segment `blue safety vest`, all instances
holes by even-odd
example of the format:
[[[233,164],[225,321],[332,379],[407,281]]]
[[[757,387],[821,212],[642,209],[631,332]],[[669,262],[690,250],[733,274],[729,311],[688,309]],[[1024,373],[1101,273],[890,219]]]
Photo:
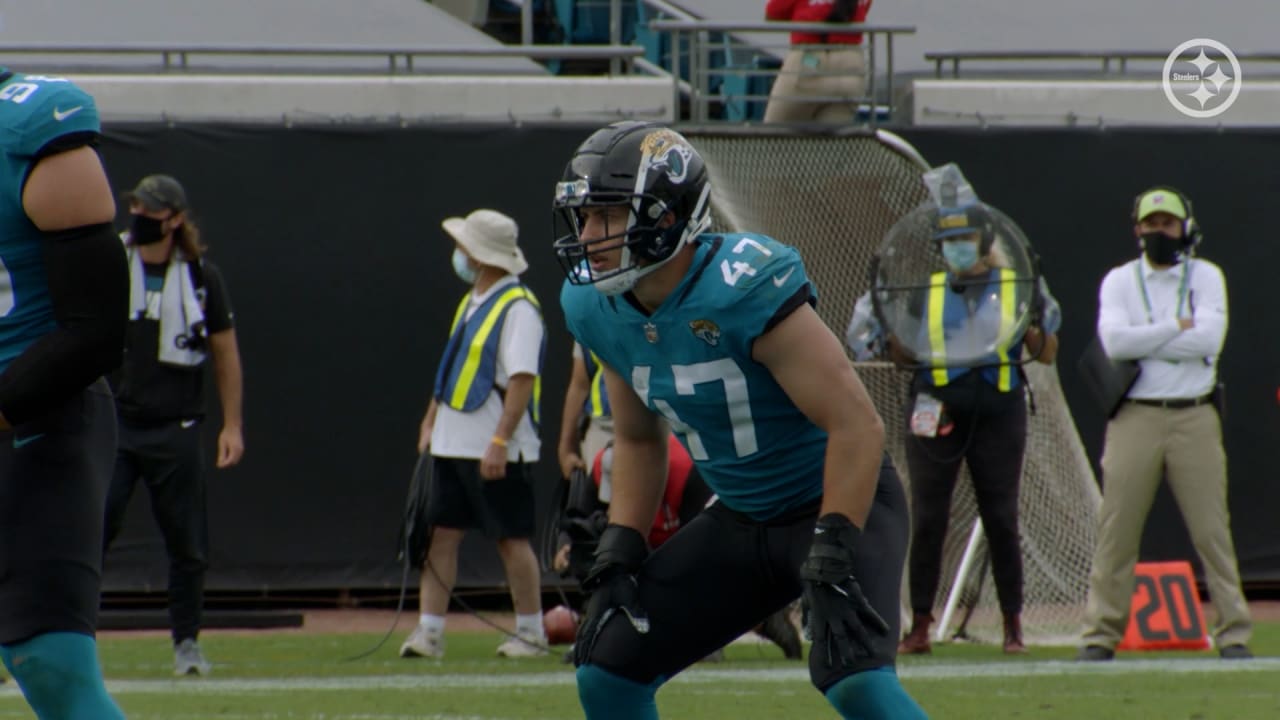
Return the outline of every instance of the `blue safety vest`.
[[[464,322],[464,318],[472,293],[464,295],[454,315],[449,338],[434,382],[434,398],[457,411],[471,412],[481,407],[495,387],[497,358],[502,327],[508,310],[518,300],[527,300],[541,313],[540,304],[532,292],[525,285],[517,284],[494,293]],[[541,372],[545,346],[545,333],[529,408],[530,417],[536,428],[540,421]],[[498,389],[500,395],[504,394],[502,389]]]
[[[584,411],[591,417],[611,417],[611,409],[603,373],[603,366],[599,359],[593,351],[587,350],[584,359],[586,366],[587,373],[590,379],[590,386],[588,398],[584,403]]]
[[[1016,326],[1016,273],[1009,269],[999,269],[997,278],[988,284],[992,297],[999,297],[999,326],[992,353],[965,366],[949,367],[946,346],[947,330],[961,326],[968,314],[962,294],[949,291],[946,272],[934,273],[931,277],[928,299],[928,321],[930,360],[933,368],[928,374],[934,387],[941,387],[975,369],[979,369],[983,378],[1004,393],[1015,387],[1016,377],[1010,358],[1021,352],[1021,338],[1013,337]]]

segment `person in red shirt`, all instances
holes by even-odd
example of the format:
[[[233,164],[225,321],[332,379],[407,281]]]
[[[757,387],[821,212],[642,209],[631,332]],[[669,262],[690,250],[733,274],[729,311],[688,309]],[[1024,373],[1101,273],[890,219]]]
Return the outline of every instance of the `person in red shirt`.
[[[866,65],[861,33],[827,33],[821,34],[793,32],[790,39],[791,48],[773,85],[764,118],[765,123],[793,123],[814,122],[840,124],[852,123],[867,86]],[[872,0],[768,0],[765,13],[767,20],[802,22],[865,22]]]
[[[611,495],[612,442],[596,453],[591,469],[594,493],[569,492],[576,506],[567,512],[568,528],[561,534],[559,548],[553,561],[553,568],[563,576],[574,574],[581,582],[590,566],[599,532],[607,522],[605,516]],[[647,537],[649,546],[656,550],[716,498],[700,477],[687,451],[674,434],[669,439],[667,485]],[[789,618],[790,608],[783,608],[754,630],[780,647],[788,659],[800,659],[802,655],[800,635]],[[720,659],[720,652],[708,659]]]

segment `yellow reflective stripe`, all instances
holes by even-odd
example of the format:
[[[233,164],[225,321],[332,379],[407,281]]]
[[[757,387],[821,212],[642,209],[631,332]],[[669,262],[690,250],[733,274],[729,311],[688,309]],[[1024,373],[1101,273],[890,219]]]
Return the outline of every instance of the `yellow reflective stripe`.
[[[933,378],[933,384],[937,387],[945,386],[950,380],[945,366],[946,360],[944,317],[946,281],[946,273],[939,272],[931,275],[928,302],[929,336],[931,355],[931,363],[935,366],[932,372]]]
[[[450,328],[450,333],[451,335],[457,330],[458,326],[462,319],[469,302],[471,295],[470,291],[464,295],[455,312]]]
[[[538,308],[536,300],[521,287],[517,286],[502,293],[497,301],[491,308],[472,340],[449,402],[450,407],[463,407],[480,365],[485,345],[495,325],[507,306],[520,297],[529,297]]]
[[[1016,279],[1016,274],[1011,269],[1000,269],[1001,314],[1000,328],[996,351],[1001,363],[999,368],[998,389],[1002,392],[1007,392],[1011,389],[1012,379],[1012,367],[1010,363],[1009,351],[1015,326],[1016,290],[1011,285]]]
[[[535,375],[530,412],[532,422],[535,426],[540,424],[540,409],[541,387],[541,374]]]
[[[593,417],[602,417],[604,414],[603,401],[603,386],[604,382],[602,365],[597,355],[593,352],[589,351],[596,369],[591,381],[590,397],[591,409],[591,413]]]

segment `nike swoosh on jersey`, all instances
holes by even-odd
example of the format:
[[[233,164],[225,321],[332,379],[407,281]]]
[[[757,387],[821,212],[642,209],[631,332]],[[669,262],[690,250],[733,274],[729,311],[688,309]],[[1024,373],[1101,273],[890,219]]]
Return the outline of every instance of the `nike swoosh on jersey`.
[[[13,438],[13,449],[19,449],[44,437],[44,433],[40,433],[19,439],[16,435]]]
[[[794,271],[795,267],[791,267],[783,274],[775,276],[771,279],[776,287],[781,288],[787,281]]]
[[[64,110],[54,109],[53,114],[56,121],[61,122],[83,109],[83,106],[77,106]]]
[[[183,429],[188,429],[196,425],[197,421],[193,419],[188,420],[184,420],[180,421],[180,427]]]

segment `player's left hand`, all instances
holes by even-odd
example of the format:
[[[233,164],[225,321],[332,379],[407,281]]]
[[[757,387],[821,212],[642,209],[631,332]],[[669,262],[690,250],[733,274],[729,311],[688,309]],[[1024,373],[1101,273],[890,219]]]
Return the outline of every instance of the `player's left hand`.
[[[875,652],[872,634],[887,635],[890,628],[867,600],[853,574],[854,549],[860,530],[846,517],[838,513],[828,513],[817,520],[814,538],[809,555],[800,572],[806,599],[810,607],[810,634],[815,643],[824,642],[827,649],[826,663],[830,667],[851,667],[858,655],[868,656]]]
[[[239,463],[244,453],[244,444],[242,430],[237,426],[224,426],[219,433],[217,445],[218,449],[216,467],[221,469],[233,466]]]

